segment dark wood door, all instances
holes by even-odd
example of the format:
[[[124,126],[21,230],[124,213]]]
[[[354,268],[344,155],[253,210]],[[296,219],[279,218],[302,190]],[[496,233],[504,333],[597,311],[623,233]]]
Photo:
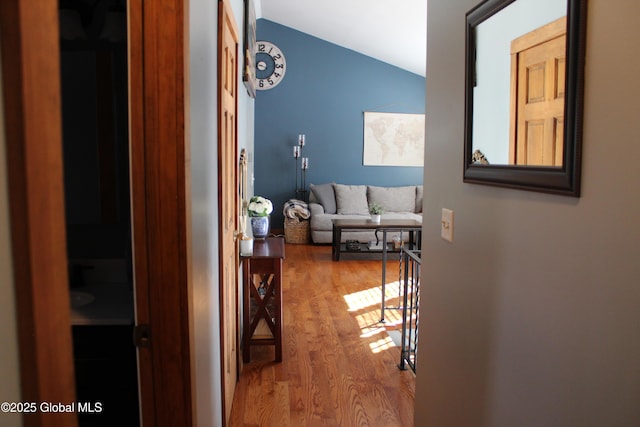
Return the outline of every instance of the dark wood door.
[[[190,426],[193,422],[189,289],[188,279],[187,186],[188,167],[185,138],[185,41],[185,8],[183,0],[128,0],[129,28],[131,171],[134,265],[137,323],[148,326],[149,333],[139,350],[141,410],[144,426]],[[12,105],[4,110],[7,147],[13,262],[17,303],[22,400],[37,402],[73,402],[75,398],[65,238],[61,139],[58,17],[57,2],[21,0],[0,1],[0,32],[4,105]],[[46,416],[38,412],[24,417],[24,426],[77,427],[77,413]]]

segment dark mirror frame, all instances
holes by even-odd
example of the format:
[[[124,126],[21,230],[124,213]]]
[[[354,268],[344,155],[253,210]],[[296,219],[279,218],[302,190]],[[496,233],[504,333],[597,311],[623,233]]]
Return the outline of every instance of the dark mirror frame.
[[[472,164],[473,142],[473,95],[476,53],[475,27],[516,0],[485,0],[466,14],[466,70],[464,173],[463,182],[505,187],[579,197],[580,193],[582,132],[582,124],[584,89],[584,71],[586,36],[586,0],[567,0],[567,51],[565,107],[564,163],[561,167],[499,165],[484,165]]]

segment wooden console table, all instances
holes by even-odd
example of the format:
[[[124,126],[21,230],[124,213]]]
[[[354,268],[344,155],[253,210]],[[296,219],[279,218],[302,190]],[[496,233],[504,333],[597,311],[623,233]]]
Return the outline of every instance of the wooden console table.
[[[283,322],[282,305],[282,267],[285,256],[285,250],[284,239],[280,237],[269,237],[264,240],[254,240],[253,256],[242,256],[243,267],[243,362],[248,363],[251,357],[250,351],[252,345],[275,345],[275,362],[282,362],[282,326]]]

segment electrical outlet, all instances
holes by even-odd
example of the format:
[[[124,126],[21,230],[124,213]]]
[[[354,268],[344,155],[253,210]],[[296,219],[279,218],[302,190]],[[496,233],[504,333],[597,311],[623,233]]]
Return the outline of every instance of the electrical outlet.
[[[442,208],[441,225],[441,238],[449,242],[453,242],[454,220],[454,213],[451,209]]]

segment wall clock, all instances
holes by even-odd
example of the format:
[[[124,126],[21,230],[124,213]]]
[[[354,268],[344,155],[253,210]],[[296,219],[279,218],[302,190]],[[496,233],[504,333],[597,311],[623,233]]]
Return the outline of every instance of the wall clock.
[[[256,89],[261,90],[266,90],[271,89],[278,85],[282,80],[286,71],[286,63],[285,56],[279,48],[271,42],[265,41],[258,41],[256,44]]]

